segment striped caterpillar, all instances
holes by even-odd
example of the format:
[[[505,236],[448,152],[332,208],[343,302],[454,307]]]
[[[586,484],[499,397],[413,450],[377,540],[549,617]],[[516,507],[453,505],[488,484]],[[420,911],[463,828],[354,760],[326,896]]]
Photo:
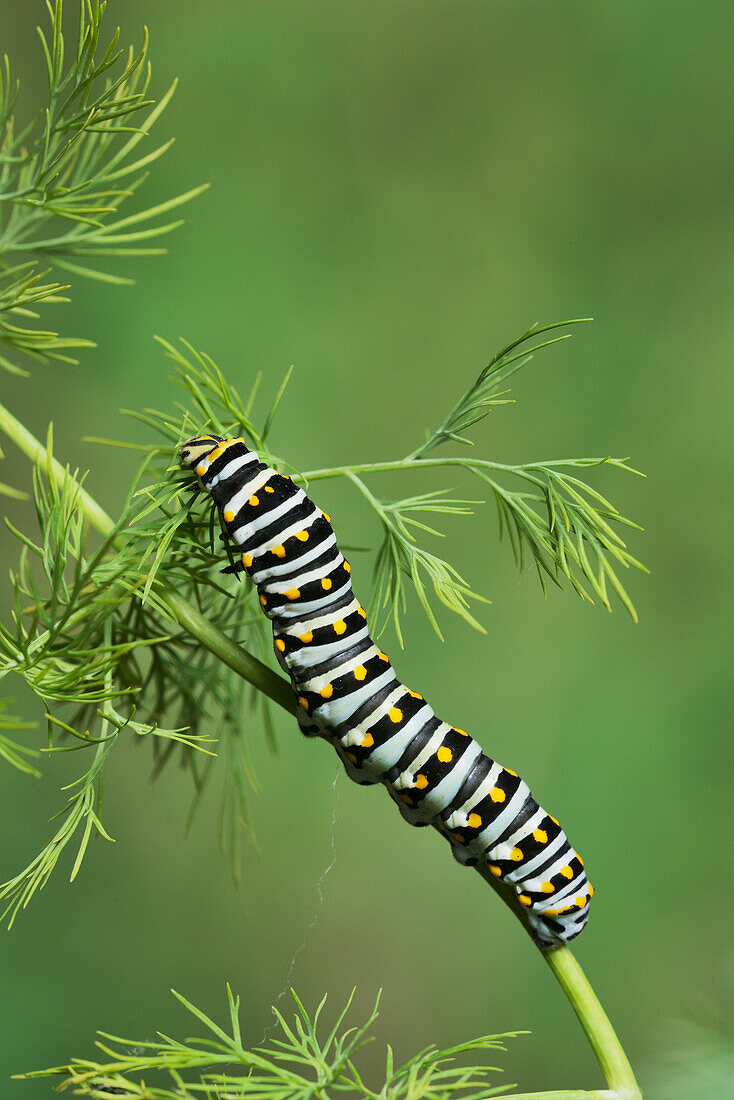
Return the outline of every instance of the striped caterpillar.
[[[196,473],[199,487],[209,493],[220,511],[226,535],[241,556],[226,572],[245,571],[256,585],[262,610],[272,623],[276,658],[290,679],[297,698],[297,716],[302,733],[330,740],[351,779],[361,784],[384,783],[404,818],[414,826],[434,825],[448,839],[455,857],[461,864],[483,864],[512,891],[512,903],[540,947],[550,948],[574,939],[586,924],[592,891],[582,863],[557,821],[534,801],[528,787],[516,773],[489,759],[470,735],[439,720],[422,696],[401,684],[386,656],[371,639],[365,611],[353,594],[349,566],[339,551],[329,518],[290,479],[264,464],[242,439],[203,435],[188,440],[180,449],[180,462]]]

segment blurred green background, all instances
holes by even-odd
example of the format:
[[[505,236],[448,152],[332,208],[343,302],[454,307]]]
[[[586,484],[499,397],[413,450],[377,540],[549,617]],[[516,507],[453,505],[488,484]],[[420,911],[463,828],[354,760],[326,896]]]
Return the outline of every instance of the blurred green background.
[[[398,669],[446,717],[475,733],[488,751],[523,774],[582,851],[597,892],[590,926],[576,949],[651,1097],[691,1097],[704,1070],[696,1040],[671,1039],[671,1021],[716,1037],[732,995],[731,872],[726,860],[733,601],[730,581],[732,432],[732,24],[729,6],[712,3],[467,2],[218,2],[111,0],[107,14],[133,42],[149,24],[156,95],[177,75],[181,85],[157,132],[177,140],[146,186],[147,203],[208,180],[213,187],[189,207],[165,257],[118,268],[138,279],[130,290],[75,281],[72,306],[45,319],[99,342],[77,368],[38,368],[29,383],[1,377],[4,399],[38,435],[53,417],[58,454],[90,472],[88,486],[115,515],[133,462],[79,441],[84,434],[144,439],[144,429],[121,420],[118,407],[168,406],[175,395],[152,335],[183,336],[209,352],[243,390],[259,369],[270,394],[291,362],[296,370],[272,442],[300,468],[399,456],[418,442],[498,348],[536,321],[594,316],[569,342],[541,354],[515,381],[517,405],[495,412],[478,432],[483,454],[501,461],[593,454],[629,455],[648,480],[603,471],[592,481],[647,530],[630,541],[653,573],[629,580],[641,622],[581,604],[571,592],[543,598],[532,574],[518,585],[509,547],[499,544],[493,506],[447,525],[447,554],[494,603],[481,612],[486,638],[443,615],[443,646],[411,605],[403,654],[387,639]],[[118,748],[105,787],[105,822],[118,843],[97,842],[73,887],[62,869],[0,944],[4,1008],[0,1076],[90,1053],[94,1027],[139,1037],[192,1031],[167,991],[172,986],[223,1020],[226,979],[243,995],[243,1035],[257,1043],[286,981],[312,1006],[328,990],[335,1010],[356,983],[359,1013],[384,988],[374,1065],[389,1039],[401,1059],[431,1040],[444,1046],[482,1032],[530,1028],[503,1059],[507,1078],[527,1088],[601,1087],[598,1071],[563,997],[522,930],[475,875],[459,868],[436,838],[405,827],[384,794],[356,788],[340,775],[328,747],[303,741],[287,718],[278,718],[279,756],[272,758],[248,716],[262,790],[251,802],[260,855],[247,851],[239,891],[215,851],[217,797],[208,798],[191,837],[184,839],[190,781],[173,767],[152,787],[147,748]],[[44,841],[67,766],[61,762],[39,782],[0,771],[2,879],[19,869]],[[2,2],[0,43],[22,75],[24,112],[42,101],[41,57],[33,26],[45,18],[42,4]],[[349,542],[375,543],[370,518],[348,489],[324,483],[317,494]],[[43,1082],[13,1082],[1,1094],[34,1100],[52,1093]],[[355,585],[366,597],[371,563],[365,554],[354,563]],[[452,483],[382,482],[386,494]],[[338,857],[317,898],[317,880],[331,859],[332,840]],[[12,565],[17,550],[3,534],[2,560]],[[699,1095],[728,1096],[722,1083]],[[674,1052],[687,1068],[669,1072]]]

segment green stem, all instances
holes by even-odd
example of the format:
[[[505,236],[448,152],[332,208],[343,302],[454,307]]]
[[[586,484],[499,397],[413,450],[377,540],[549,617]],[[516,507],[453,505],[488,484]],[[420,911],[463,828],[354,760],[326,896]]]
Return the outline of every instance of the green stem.
[[[579,463],[584,462],[582,467],[609,464],[617,466],[621,464],[622,460],[607,457],[584,460],[570,459],[559,459],[541,460],[521,465],[505,464],[486,459],[475,458],[470,456],[464,457],[415,458],[408,456],[402,459],[381,462],[356,464],[306,471],[299,475],[293,474],[293,480],[307,482],[344,476],[451,466],[497,471],[516,475],[534,484],[542,486],[543,480],[534,471],[566,466],[579,469]]]
[[[642,1100],[642,1096],[623,1048],[604,1010],[581,967],[568,946],[563,945],[549,949],[539,949],[541,955],[549,966],[571,1004],[604,1075],[610,1091],[524,1094],[520,1096],[512,1096],[511,1100],[539,1100],[584,1097],[602,1097],[606,1100]],[[519,911],[515,899],[515,893],[511,886],[491,875],[486,865],[479,864],[475,869],[528,930],[525,910]]]
[[[346,475],[404,470],[455,465],[465,467],[470,464],[500,471],[523,474],[526,468],[520,466],[514,466],[483,459],[456,458],[456,457],[425,459],[413,459],[408,457],[403,459],[381,462],[356,464],[332,468],[324,468],[305,472],[298,478],[294,475],[293,480],[313,481]]]
[[[197,608],[171,589],[161,587],[158,595],[165,603],[177,623],[189,631],[206,648],[226,664],[236,673],[290,713],[294,715],[296,703],[293,690],[289,682],[234,642],[202,615]]]
[[[562,946],[541,952],[572,1006],[603,1072],[611,1091],[591,1092],[578,1091],[523,1094],[512,1100],[637,1100],[641,1100],[641,1094],[626,1056],[608,1019],[581,968],[568,947]],[[242,677],[290,713],[295,712],[295,701],[290,683],[244,650],[213,625],[191,604],[167,586],[159,585],[158,595],[173,619],[192,634],[205,647]],[[70,479],[70,474],[21,423],[0,404],[0,427],[33,462],[42,463],[60,486]],[[84,489],[80,488],[78,497],[81,508],[91,525],[104,537],[109,537],[115,526],[111,518]],[[482,875],[508,905],[511,901],[502,884],[487,873]],[[404,467],[404,463],[386,463],[379,468]],[[362,467],[348,467],[348,471],[356,473]],[[431,464],[431,460],[420,460],[422,466]],[[480,865],[477,869],[481,874],[485,869]]]
[[[32,462],[47,466],[49,459],[48,450],[6,409],[0,404],[0,428]],[[91,525],[106,538],[114,531],[114,522],[82,486],[78,491],[80,504]],[[65,482],[74,480],[69,473],[56,459],[51,458],[51,468],[58,485],[63,487]]]
[[[566,945],[543,952],[543,956],[570,1002],[597,1059],[613,1096],[623,1100],[641,1100],[642,1095],[627,1057],[609,1020],[578,962]]]

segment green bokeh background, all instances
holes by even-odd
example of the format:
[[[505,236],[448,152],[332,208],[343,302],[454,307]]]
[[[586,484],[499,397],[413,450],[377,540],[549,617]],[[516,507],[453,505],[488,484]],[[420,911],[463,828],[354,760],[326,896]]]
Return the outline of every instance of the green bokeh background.
[[[152,335],[185,336],[212,355],[241,389],[261,370],[270,394],[291,362],[296,368],[272,443],[300,468],[399,456],[421,439],[496,349],[536,321],[594,316],[570,341],[537,357],[514,385],[517,405],[495,412],[478,432],[483,453],[500,461],[592,454],[629,454],[648,480],[602,471],[593,481],[647,529],[631,545],[652,571],[629,579],[641,623],[554,592],[544,601],[532,574],[518,585],[508,546],[498,544],[493,507],[447,524],[446,553],[494,603],[482,611],[486,638],[445,616],[443,646],[411,605],[403,654],[392,654],[405,679],[528,781],[582,850],[597,892],[592,921],[576,950],[652,1097],[692,1097],[693,1077],[662,1083],[672,1053],[695,1062],[692,1040],[670,1038],[674,1020],[717,1028],[732,992],[731,890],[726,848],[730,797],[732,454],[732,20],[727,4],[621,0],[608,5],[550,0],[194,3],[189,0],[110,0],[109,15],[129,42],[150,26],[156,94],[178,75],[181,85],[157,132],[178,140],[146,185],[149,202],[208,180],[213,187],[187,209],[166,257],[126,266],[138,282],[128,290],[75,281],[72,306],[54,316],[67,332],[97,340],[78,368],[36,368],[29,383],[1,377],[3,398],[38,435],[53,417],[58,455],[91,472],[87,485],[116,514],[132,462],[81,442],[84,433],[145,439],[144,428],[122,421],[117,408],[170,405],[174,391]],[[435,837],[406,828],[384,794],[349,785],[326,746],[304,742],[286,718],[278,718],[279,756],[271,757],[248,716],[262,793],[251,800],[260,855],[247,851],[239,891],[216,852],[216,797],[209,799],[190,838],[183,835],[191,791],[186,775],[172,769],[151,787],[146,747],[116,748],[105,789],[105,820],[117,844],[96,843],[73,887],[62,869],[0,944],[4,1013],[0,1076],[91,1052],[94,1027],[139,1037],[192,1031],[167,991],[173,986],[223,1020],[225,980],[243,995],[243,1034],[257,1043],[281,988],[291,982],[311,1007],[328,990],[334,1009],[357,984],[359,1013],[384,988],[374,1066],[389,1039],[402,1059],[429,1041],[447,1045],[474,1034],[523,1028],[501,1064],[524,1089],[600,1087],[599,1075],[565,1000],[521,929],[476,876],[457,867]],[[44,841],[67,764],[62,761],[39,782],[0,771],[2,878],[16,872]],[[33,31],[44,6],[1,0],[0,42],[23,77],[25,110],[42,96],[40,53]],[[370,518],[347,488],[324,483],[318,495],[348,541],[375,544]],[[52,1094],[47,1083],[0,1085],[2,1096],[34,1099]],[[9,447],[3,478],[28,486],[28,469]],[[370,561],[360,555],[353,571],[358,592],[368,591]],[[452,482],[381,482],[387,494]],[[11,565],[16,550],[3,535],[2,560]],[[337,861],[317,894],[334,843]]]

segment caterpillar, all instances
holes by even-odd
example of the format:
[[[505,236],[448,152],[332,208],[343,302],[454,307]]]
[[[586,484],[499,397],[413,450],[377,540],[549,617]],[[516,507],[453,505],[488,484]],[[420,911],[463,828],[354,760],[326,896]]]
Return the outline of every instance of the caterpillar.
[[[305,735],[325,738],[334,746],[350,778],[360,784],[384,783],[406,821],[415,826],[434,825],[447,839],[458,862],[468,865],[485,864],[490,874],[510,888],[511,903],[540,948],[548,949],[571,940],[586,926],[592,892],[581,861],[557,821],[534,800],[526,783],[513,771],[490,759],[469,734],[438,719],[422,695],[402,685],[388,658],[371,638],[365,612],[352,591],[350,567],[338,548],[330,519],[290,478],[267,466],[241,439],[206,434],[189,439],[180,448],[180,464],[196,472],[196,487],[210,494],[221,515],[226,537],[239,554],[225,572],[246,572],[256,586],[262,611],[272,622],[275,655],[296,693],[298,724]]]

